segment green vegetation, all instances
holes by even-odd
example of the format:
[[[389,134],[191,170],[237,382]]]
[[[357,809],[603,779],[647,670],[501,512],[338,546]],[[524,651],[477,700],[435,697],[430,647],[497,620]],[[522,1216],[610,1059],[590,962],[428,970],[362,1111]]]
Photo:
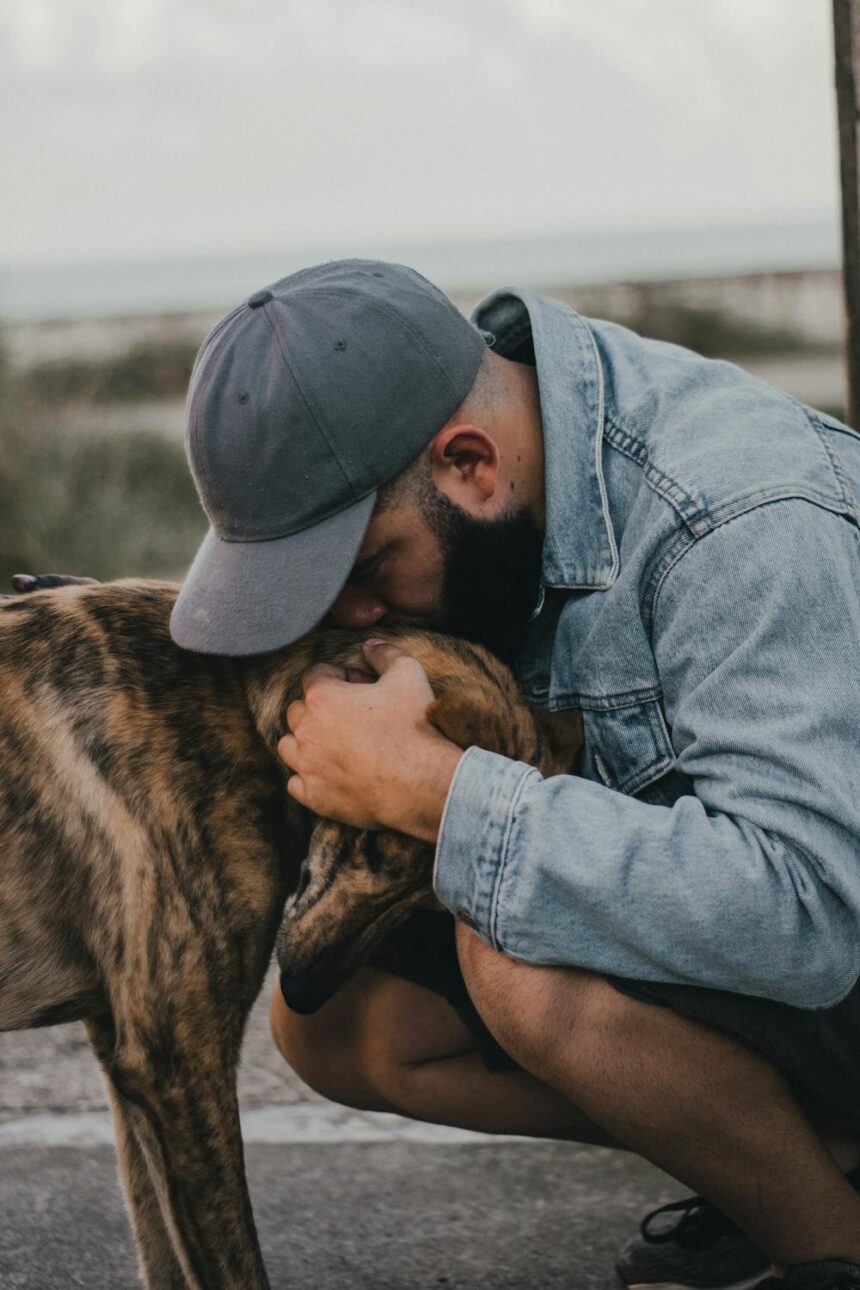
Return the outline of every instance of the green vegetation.
[[[619,320],[644,336],[683,345],[707,357],[730,358],[742,356],[748,358],[804,352],[808,353],[812,348],[808,340],[796,331],[733,315],[723,309],[662,300],[643,291],[631,315]]]
[[[14,370],[0,351],[0,593],[14,571],[60,571],[111,579],[128,575],[181,577],[206,527],[180,445],[165,434],[127,430],[132,405],[183,398],[196,352],[196,342],[167,334],[163,340],[144,340],[112,356],[42,361]],[[618,320],[643,334],[680,343],[709,356],[739,358],[814,353],[829,347],[815,345],[803,333],[712,306],[709,301],[684,299],[678,283],[582,289],[569,297],[584,313]],[[87,428],[87,409],[99,410],[98,422],[109,429]]]
[[[683,345],[708,357],[742,359],[834,352],[833,339],[818,340],[804,327],[776,316],[768,318],[752,316],[737,305],[708,294],[706,283],[691,283],[666,281],[584,287],[570,292],[569,297],[576,308],[587,315],[620,323],[647,337]],[[719,292],[719,281],[713,288]]]
[[[155,433],[73,432],[63,426],[61,416],[41,399],[34,398],[29,374],[15,375],[0,354],[0,591],[6,591],[11,573],[56,571],[110,578],[129,576],[182,576],[206,527],[180,444]]]
[[[184,397],[197,349],[196,343],[173,340],[161,342],[145,341],[132,346],[124,353],[106,358],[69,358],[38,363],[28,368],[21,378],[32,399],[51,406],[72,402],[95,404],[109,404]]]

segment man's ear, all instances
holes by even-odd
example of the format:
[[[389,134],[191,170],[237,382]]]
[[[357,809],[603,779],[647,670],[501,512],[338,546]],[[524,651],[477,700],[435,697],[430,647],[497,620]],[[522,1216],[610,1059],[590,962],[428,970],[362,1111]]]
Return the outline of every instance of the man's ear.
[[[473,746],[508,755],[516,755],[517,745],[516,732],[511,729],[511,713],[488,693],[480,689],[458,684],[448,687],[427,709],[427,718],[443,735],[462,748]]]
[[[481,427],[470,423],[463,422],[448,425],[435,436],[429,447],[435,485],[461,506],[469,500],[480,503],[488,501],[495,494],[500,461],[499,449],[493,437]]]

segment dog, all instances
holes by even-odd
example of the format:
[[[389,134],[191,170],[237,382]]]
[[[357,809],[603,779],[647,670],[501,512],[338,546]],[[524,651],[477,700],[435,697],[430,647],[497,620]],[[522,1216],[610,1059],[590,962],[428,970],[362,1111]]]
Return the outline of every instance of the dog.
[[[262,984],[288,896],[292,903],[280,947],[282,969],[300,1007],[316,1006],[358,967],[389,928],[429,895],[431,848],[396,834],[369,834],[312,818],[285,792],[285,772],[274,752],[303,672],[315,661],[362,668],[361,633],[321,630],[280,652],[241,660],[182,652],[169,640],[168,619],[178,588],[170,583],[124,582],[39,591],[0,602],[0,1029],[9,1030],[82,1020],[103,1070],[115,1121],[118,1156],[144,1283],[151,1290],[260,1290],[268,1285],[245,1179],[236,1092],[236,1072],[245,1021]],[[518,695],[510,673],[480,648],[414,629],[375,630],[421,660],[437,697],[429,718],[458,743],[477,742],[548,769],[559,761],[550,734],[541,730]]]

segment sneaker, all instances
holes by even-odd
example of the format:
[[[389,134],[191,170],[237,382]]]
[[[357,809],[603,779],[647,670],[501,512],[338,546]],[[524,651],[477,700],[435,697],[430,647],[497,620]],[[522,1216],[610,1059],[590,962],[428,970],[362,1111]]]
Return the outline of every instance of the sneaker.
[[[631,1239],[622,1249],[615,1264],[621,1286],[629,1290],[759,1290],[769,1282],[760,1280],[769,1267],[769,1259],[741,1230],[703,1197],[693,1196],[663,1206],[646,1215],[640,1225],[640,1237]],[[860,1193],[860,1170],[860,1166],[847,1174],[848,1181]],[[774,1285],[786,1290],[791,1283],[776,1281]],[[806,1290],[805,1282],[797,1281],[797,1286]],[[811,1290],[817,1290],[816,1282],[810,1282]]]
[[[640,1225],[640,1236],[629,1241],[621,1250],[615,1267],[621,1284],[628,1290],[752,1290],[760,1285],[762,1275],[770,1266],[770,1259],[726,1217],[703,1197],[694,1196],[659,1207],[646,1215]]]
[[[860,1264],[846,1262],[838,1260],[827,1260],[797,1265],[789,1269],[783,1279],[769,1277],[760,1283],[756,1290],[860,1290]]]

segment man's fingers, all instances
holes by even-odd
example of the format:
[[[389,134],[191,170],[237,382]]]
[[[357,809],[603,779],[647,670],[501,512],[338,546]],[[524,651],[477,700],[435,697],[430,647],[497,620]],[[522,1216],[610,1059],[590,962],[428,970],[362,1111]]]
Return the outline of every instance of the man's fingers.
[[[384,640],[370,639],[364,643],[363,653],[380,678],[388,677],[405,692],[415,696],[419,689],[424,689],[428,703],[434,698],[425,669],[418,660],[395,645]]]
[[[298,753],[298,746],[297,741],[292,734],[283,736],[277,746],[278,757],[291,769],[297,765]]]
[[[348,664],[345,669],[346,676],[346,680],[351,683],[362,684],[371,684],[376,679],[373,674],[365,670]]]
[[[346,681],[346,669],[323,663],[312,665],[302,676],[302,686],[305,697],[309,687],[321,682],[334,680]]]
[[[287,725],[293,733],[306,710],[306,703],[302,700],[295,700],[288,706],[286,714]]]
[[[307,805],[306,791],[304,783],[298,775],[294,774],[287,780],[287,792],[292,798],[302,805]]]
[[[377,638],[372,638],[365,641],[363,647],[363,653],[378,676],[383,676],[398,660],[411,659],[403,650],[390,642]]]
[[[11,582],[16,591],[20,593],[71,585],[95,585],[98,581],[92,578],[67,575],[50,574],[34,575],[21,573],[12,575]]]

